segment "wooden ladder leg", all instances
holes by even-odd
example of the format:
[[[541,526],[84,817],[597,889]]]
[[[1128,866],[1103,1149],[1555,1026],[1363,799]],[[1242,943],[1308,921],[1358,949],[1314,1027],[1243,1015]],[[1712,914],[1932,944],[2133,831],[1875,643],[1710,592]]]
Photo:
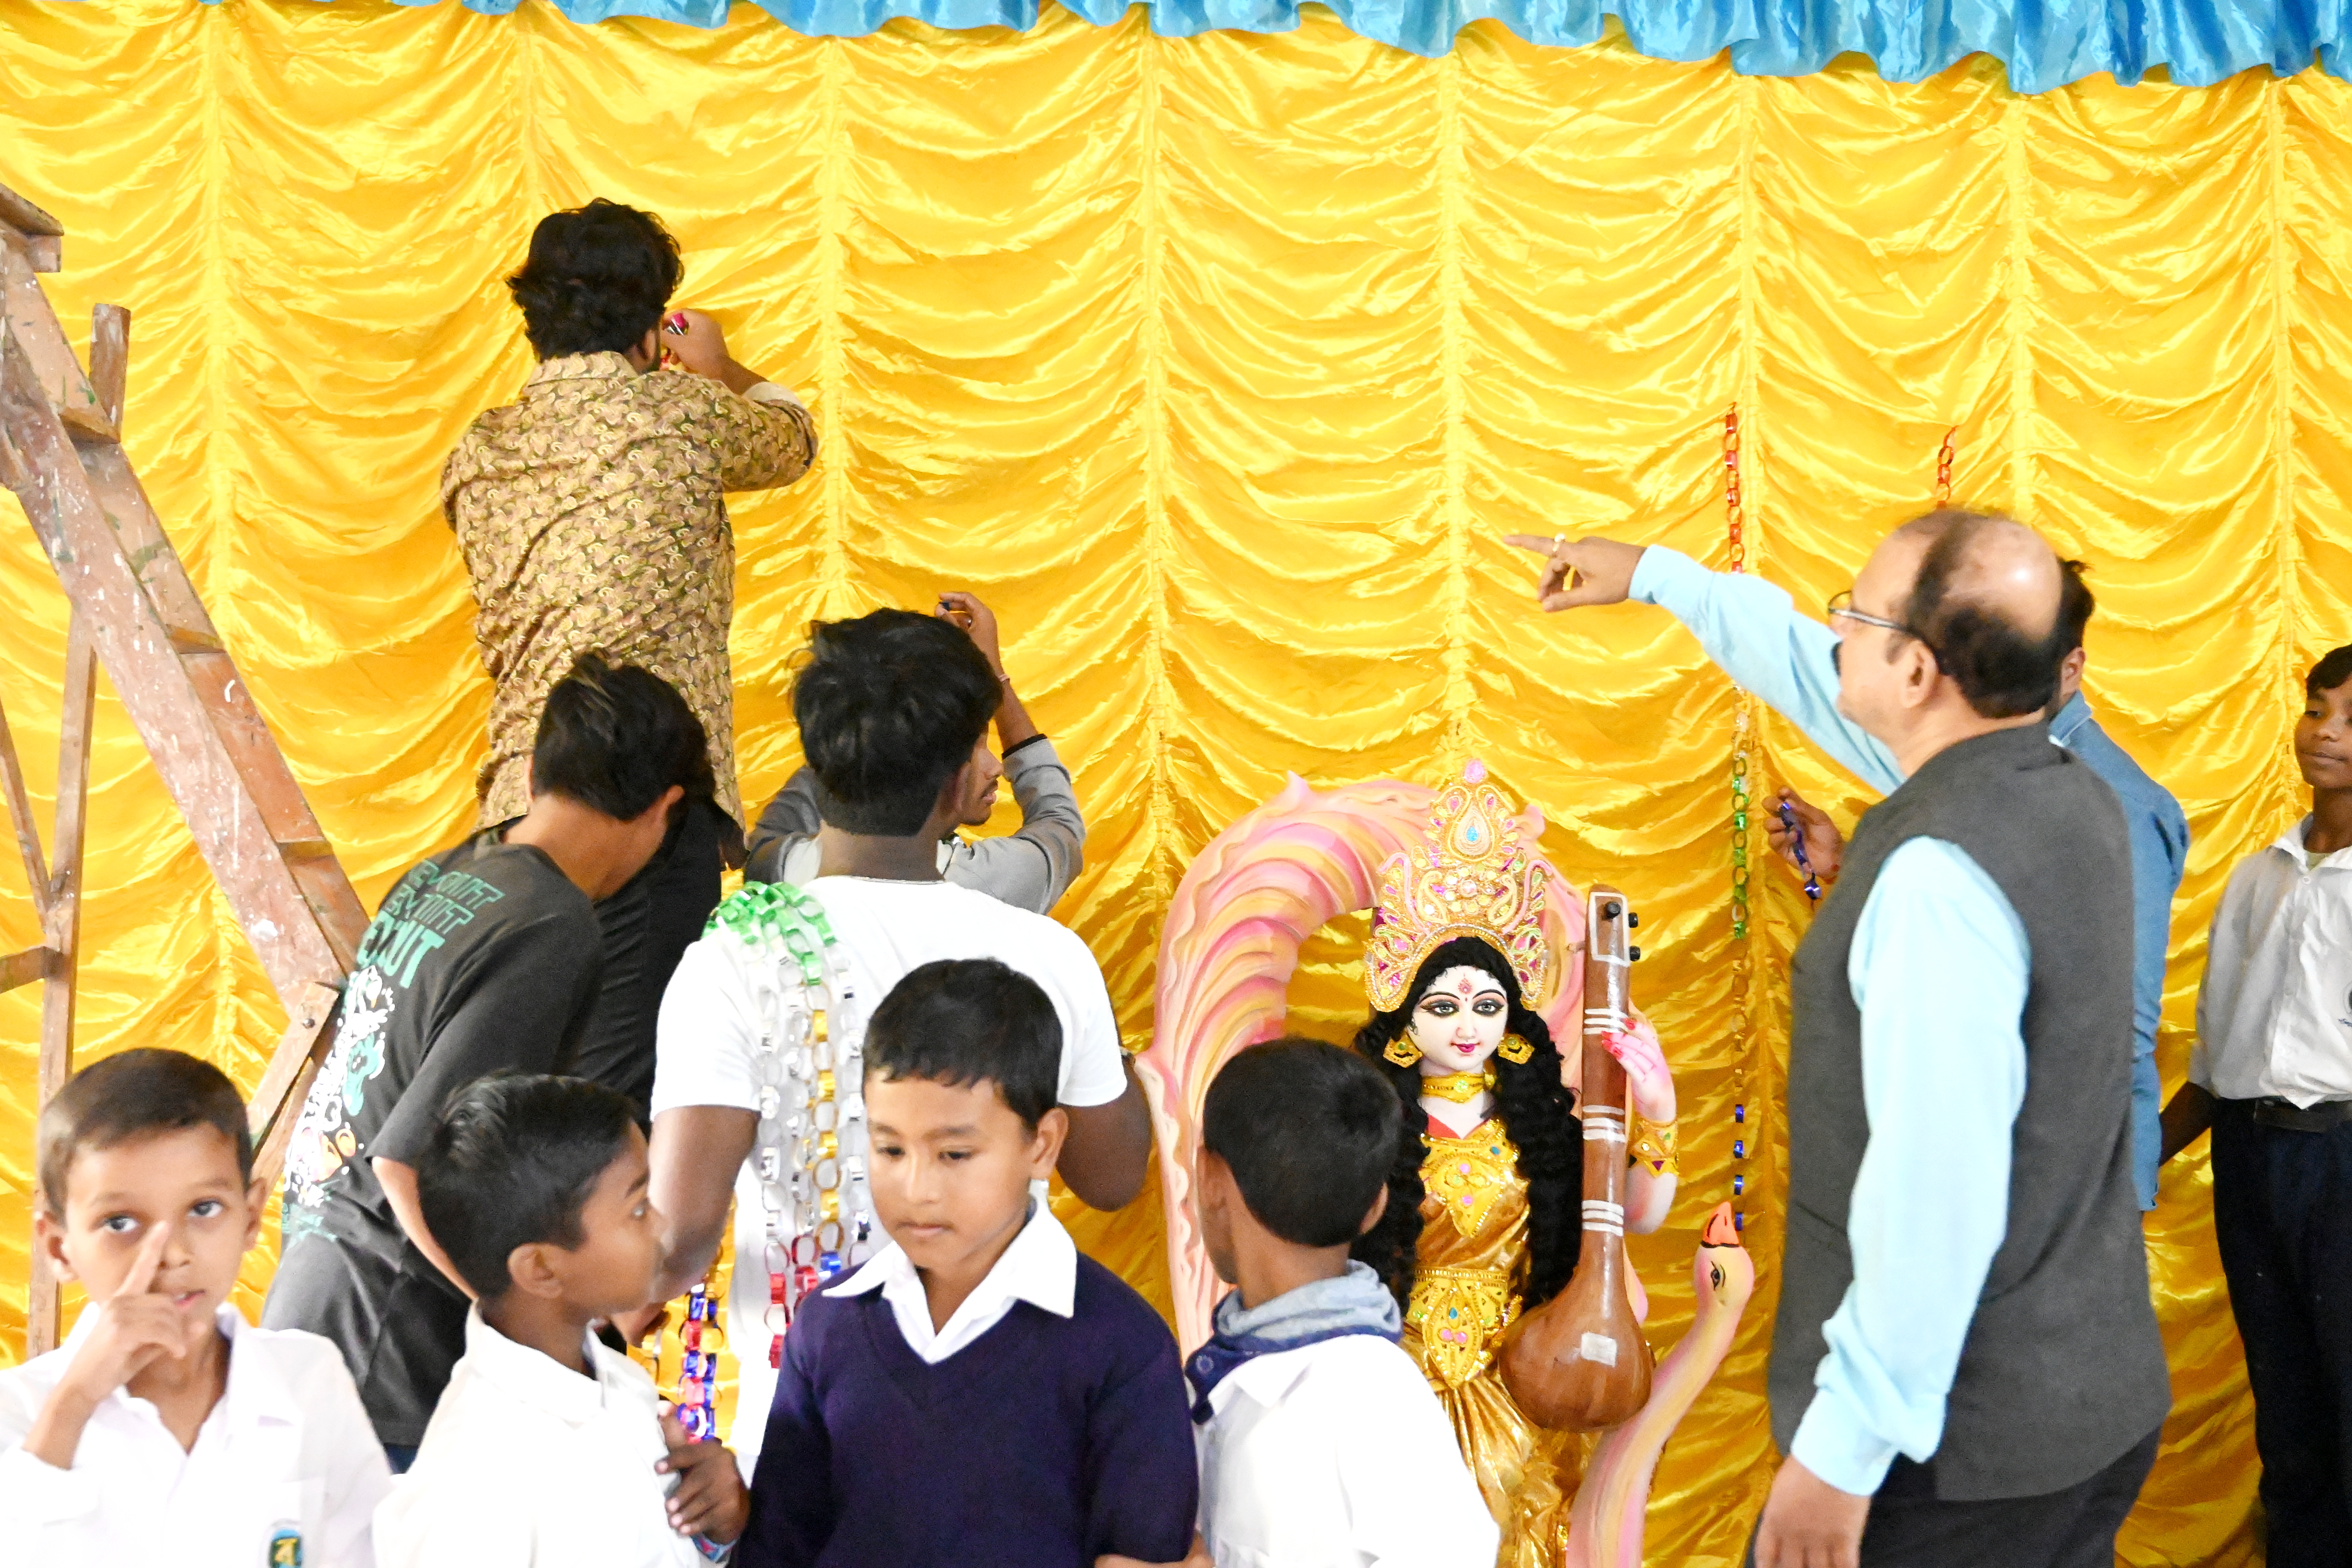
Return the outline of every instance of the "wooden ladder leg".
[[[95,649],[86,618],[76,613],[69,627],[60,729],[56,826],[45,921],[45,944],[48,950],[38,1071],[39,1103],[46,1106],[70,1076],[88,786],[91,755],[96,668]],[[37,1243],[32,1247],[27,1304],[26,1358],[55,1349],[59,1334],[58,1281]]]

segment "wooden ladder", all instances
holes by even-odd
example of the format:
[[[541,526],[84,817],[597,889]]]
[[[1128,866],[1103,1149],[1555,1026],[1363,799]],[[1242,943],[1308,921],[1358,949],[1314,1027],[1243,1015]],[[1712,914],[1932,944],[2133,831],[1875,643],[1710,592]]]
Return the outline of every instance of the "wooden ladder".
[[[173,548],[121,445],[130,315],[118,306],[97,306],[89,370],[85,374],[36,275],[61,268],[63,227],[50,216],[0,184],[0,481],[16,493],[71,604],[53,864],[46,867],[14,746],[0,713],[0,773],[45,939],[42,946],[0,959],[0,990],[39,979],[47,982],[37,1090],[44,1105],[69,1076],[84,818],[95,667],[101,663],[287,1011],[289,1021],[250,1103],[258,1176],[274,1187],[298,1112],[333,1037],[335,1005],[368,918]],[[55,1346],[58,1326],[56,1279],[37,1245],[32,1255],[26,1335],[28,1357]]]

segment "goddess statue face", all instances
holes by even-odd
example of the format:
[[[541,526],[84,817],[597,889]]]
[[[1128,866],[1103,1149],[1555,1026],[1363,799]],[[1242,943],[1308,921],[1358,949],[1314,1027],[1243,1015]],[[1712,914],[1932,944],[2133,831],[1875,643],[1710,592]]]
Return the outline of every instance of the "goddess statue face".
[[[1418,1069],[1426,1077],[1479,1070],[1493,1057],[1507,1032],[1510,1000],[1502,984],[1482,968],[1460,964],[1439,973],[1417,999],[1408,1024],[1408,1036],[1422,1053]]]

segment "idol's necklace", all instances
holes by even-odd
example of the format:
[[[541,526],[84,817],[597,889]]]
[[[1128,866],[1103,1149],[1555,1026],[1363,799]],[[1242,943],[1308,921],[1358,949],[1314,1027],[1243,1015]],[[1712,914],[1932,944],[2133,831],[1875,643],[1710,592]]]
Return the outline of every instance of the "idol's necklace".
[[[1492,1090],[1496,1076],[1490,1068],[1452,1074],[1423,1077],[1419,1087],[1422,1095],[1458,1103],[1467,1103],[1482,1093]]]

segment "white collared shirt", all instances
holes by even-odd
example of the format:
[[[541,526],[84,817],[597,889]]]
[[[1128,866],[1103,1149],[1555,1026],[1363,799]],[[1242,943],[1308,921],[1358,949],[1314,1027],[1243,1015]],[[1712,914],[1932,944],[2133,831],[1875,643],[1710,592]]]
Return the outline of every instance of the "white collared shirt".
[[[2305,844],[2311,819],[2306,817],[2284,837],[2234,868],[2214,918],[2197,1011],[2198,1033],[2189,1079],[2222,1100],[2284,1098],[2299,1106],[2352,1098],[2352,848],[2336,852],[2308,866]]]
[[[879,1288],[908,1347],[928,1365],[941,1363],[971,1345],[1001,1321],[1017,1302],[1024,1300],[1066,1320],[1073,1315],[1077,1252],[1074,1242],[1045,1203],[1033,1198],[1029,1218],[985,1278],[935,1331],[925,1288],[914,1265],[895,1241],[827,1294],[857,1295]]]
[[[96,1407],[83,1430],[69,1469],[57,1469],[24,1450],[22,1442],[97,1322],[95,1310],[86,1310],[64,1345],[0,1376],[0,1561],[27,1563],[172,1563],[176,1568],[267,1568],[275,1543],[297,1543],[305,1568],[371,1568],[369,1518],[391,1485],[388,1467],[338,1349],[308,1331],[255,1329],[226,1303],[215,1319],[230,1350],[225,1391],[184,1451],[151,1402],[118,1389]]]
[[[692,1540],[673,1531],[665,1513],[668,1479],[653,1468],[667,1455],[653,1379],[626,1357],[587,1336],[586,1352],[595,1376],[583,1376],[541,1352],[508,1339],[482,1321],[478,1306],[468,1313],[466,1354],[457,1364],[425,1433],[415,1462],[374,1516],[377,1559],[386,1568],[462,1568],[472,1563],[510,1568],[700,1568],[705,1560]]]
[[[1492,1568],[1499,1532],[1467,1468],[1444,1412],[1410,1354],[1383,1338],[1360,1333],[1258,1356],[1235,1368],[1210,1393],[1211,1419],[1194,1429],[1201,1467],[1201,1530],[1217,1568]]]

